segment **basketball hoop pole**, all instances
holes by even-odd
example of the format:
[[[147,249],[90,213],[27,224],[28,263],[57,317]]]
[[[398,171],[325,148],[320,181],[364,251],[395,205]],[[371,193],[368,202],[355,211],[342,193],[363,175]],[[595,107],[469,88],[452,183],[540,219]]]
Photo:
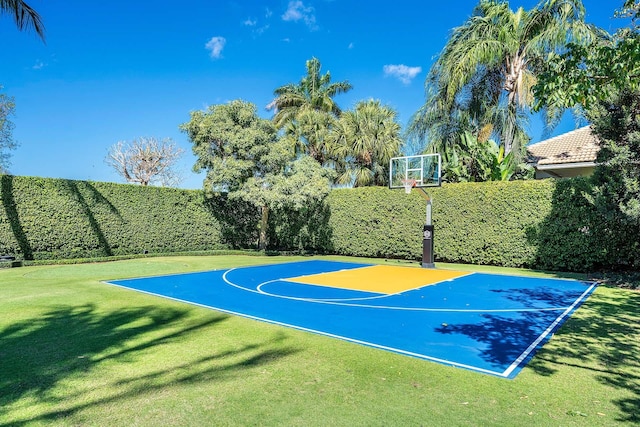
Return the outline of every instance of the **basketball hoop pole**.
[[[428,193],[422,188],[421,187],[422,192],[422,196],[426,201],[426,225],[432,225],[432,201]]]
[[[420,187],[421,195],[426,201],[426,222],[423,231],[423,251],[422,268],[435,268],[434,257],[434,244],[433,240],[434,232],[434,228],[432,222],[432,199],[424,188]]]

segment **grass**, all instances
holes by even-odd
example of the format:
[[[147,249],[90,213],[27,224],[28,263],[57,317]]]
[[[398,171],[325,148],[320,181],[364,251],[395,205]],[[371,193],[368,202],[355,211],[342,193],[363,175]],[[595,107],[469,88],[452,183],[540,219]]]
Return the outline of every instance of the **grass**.
[[[101,280],[297,260],[302,257],[231,256],[153,258],[91,264],[22,267],[0,271],[0,426],[79,425],[173,426],[196,425],[314,425],[547,426],[584,426],[639,425],[640,418],[640,293],[602,285],[514,380],[501,379],[304,332],[246,319],[102,284]]]

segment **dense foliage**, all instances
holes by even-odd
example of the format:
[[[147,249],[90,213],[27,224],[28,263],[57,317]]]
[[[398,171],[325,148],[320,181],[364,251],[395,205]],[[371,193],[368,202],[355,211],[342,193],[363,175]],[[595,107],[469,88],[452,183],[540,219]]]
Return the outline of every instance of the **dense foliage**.
[[[562,54],[552,52],[547,59],[545,72],[541,74],[534,89],[537,109],[545,107],[560,108],[568,108],[580,106],[587,110],[615,94],[618,89],[627,88],[634,90],[640,89],[640,35],[639,20],[640,2],[636,0],[626,0],[617,15],[631,18],[631,26],[622,28],[610,37],[596,40],[587,45],[570,43]]]
[[[436,261],[441,261],[512,266],[535,266],[538,249],[530,237],[550,209],[554,182],[548,181],[522,181],[515,182],[466,183],[445,186],[427,190],[433,201],[434,245]],[[425,218],[426,203],[415,189],[409,197],[401,191],[393,191],[383,188],[369,188],[365,189],[335,191],[330,195],[332,239],[335,252],[353,255],[419,259],[422,253],[421,233]]]
[[[581,0],[543,0],[529,10],[522,8],[511,10],[509,2],[502,0],[480,0],[471,15],[461,26],[453,28],[451,36],[431,68],[425,83],[426,99],[424,106],[414,115],[408,129],[409,135],[425,141],[427,152],[456,151],[461,165],[475,158],[474,153],[467,150],[460,138],[467,131],[483,143],[491,137],[503,148],[505,156],[513,152],[510,168],[517,169],[530,139],[526,130],[534,98],[532,90],[538,76],[546,67],[548,53],[562,50],[569,41],[580,45],[596,37],[600,31],[584,22],[585,10]],[[558,117],[557,110],[548,109],[550,122]],[[460,173],[460,181],[464,180],[465,173]]]
[[[11,176],[0,176],[2,201],[0,209],[0,254],[9,253],[28,259],[71,258],[142,253],[208,250],[226,248],[256,248],[259,236],[260,213],[252,203],[218,194],[206,196],[201,191]],[[597,205],[590,202],[583,194],[591,194],[592,186],[587,178],[566,180],[524,181],[450,184],[427,191],[433,200],[436,262],[440,261],[578,271],[629,269],[640,259],[640,245],[632,222],[620,222],[618,229],[603,221]],[[425,201],[416,189],[409,195],[382,187],[333,190],[325,200],[312,202],[300,208],[284,205],[273,209],[269,218],[269,250],[322,253],[419,260],[422,254],[422,227],[425,221]]]
[[[117,184],[0,175],[0,254],[9,253],[27,259],[45,259],[105,256],[151,252],[168,252],[215,249],[222,248],[220,227],[203,202],[203,192]]]
[[[238,100],[229,103],[211,106],[207,111],[196,111],[191,113],[191,120],[181,126],[193,144],[193,151],[197,158],[195,170],[206,170],[207,174],[204,184],[206,194],[225,192],[230,199],[240,200],[252,204],[261,211],[259,249],[266,249],[270,210],[288,208],[296,210],[323,200],[329,191],[329,178],[331,171],[322,167],[310,156],[295,156],[293,148],[286,139],[279,138],[274,127],[269,120],[259,118],[254,104]]]
[[[549,62],[550,71],[542,75],[535,91],[540,105],[578,106],[584,110],[600,143],[596,170],[590,179],[581,184],[579,191],[572,189],[573,204],[586,211],[583,232],[590,242],[595,238],[600,242],[593,247],[584,245],[573,252],[574,259],[586,256],[588,252],[598,251],[613,264],[637,269],[640,265],[639,247],[640,221],[640,32],[639,21],[640,1],[626,0],[619,15],[631,18],[631,26],[617,31],[610,40],[595,42],[586,48],[572,44],[563,55],[551,55]]]
[[[336,182],[357,187],[371,185],[388,185],[389,169],[389,163],[392,157],[399,155],[402,142],[400,135],[400,126],[397,121],[397,113],[391,107],[382,105],[379,101],[369,100],[356,103],[355,109],[344,112],[337,121],[332,132],[336,142],[336,149],[339,159],[336,163],[337,169],[340,173]]]
[[[534,170],[525,163],[519,163],[514,160],[513,152],[505,155],[504,146],[500,146],[492,139],[483,141],[469,131],[465,131],[460,137],[458,144],[444,146],[440,153],[442,160],[442,180],[449,183],[462,182],[508,181],[515,178],[525,179],[533,177]]]
[[[274,111],[273,122],[282,135],[282,140],[295,149],[296,154],[309,156],[322,166],[335,172],[334,177],[336,184],[352,186],[386,185],[388,177],[388,166],[390,158],[399,155],[402,142],[396,111],[390,107],[382,105],[380,101],[372,99],[358,102],[352,110],[343,111],[334,100],[335,96],[353,89],[349,81],[331,82],[331,73],[321,74],[321,63],[316,57],[306,61],[307,74],[297,83],[289,83],[274,90],[275,99],[266,107]]]

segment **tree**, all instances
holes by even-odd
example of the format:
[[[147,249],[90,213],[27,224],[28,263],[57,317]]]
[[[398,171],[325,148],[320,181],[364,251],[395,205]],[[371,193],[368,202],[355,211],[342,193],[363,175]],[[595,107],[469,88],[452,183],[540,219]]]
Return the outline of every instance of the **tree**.
[[[409,128],[410,132],[428,138],[429,144],[440,149],[443,145],[455,143],[462,132],[470,131],[483,141],[493,134],[497,136],[507,155],[513,150],[517,157],[522,153],[521,148],[529,141],[525,129],[529,110],[533,102],[532,88],[536,82],[537,75],[544,69],[547,56],[551,53],[563,48],[570,40],[580,44],[596,38],[600,31],[584,22],[585,11],[581,0],[544,0],[528,12],[522,8],[512,11],[505,0],[481,0],[471,17],[461,26],[454,29],[451,37],[430,71],[425,84],[427,96],[425,104],[414,117]],[[557,112],[549,111],[549,120],[558,117]]]
[[[14,113],[15,105],[13,98],[4,94],[0,94],[0,174],[8,173],[10,153],[7,151],[15,149],[17,145],[13,139],[13,131],[14,125],[8,118]]]
[[[343,184],[351,184],[356,187],[371,185],[388,185],[389,165],[391,158],[399,154],[402,143],[400,136],[400,126],[397,121],[397,113],[390,107],[381,105],[379,100],[360,101],[353,110],[345,111],[337,121],[333,134],[336,141],[336,148],[340,159],[338,168],[342,171],[336,182]]]
[[[163,186],[173,186],[179,184],[180,179],[175,170],[176,163],[183,154],[183,150],[177,146],[172,140],[167,138],[160,141],[155,138],[143,138],[136,139],[129,143],[121,141],[111,147],[105,161],[111,167],[128,182],[138,183],[144,186],[157,182]]]
[[[309,109],[299,111],[295,121],[290,122],[285,125],[284,137],[295,149],[295,153],[309,155],[321,165],[331,166],[335,164],[338,155],[334,137],[332,138],[331,131],[335,125],[337,120],[333,115],[326,112]]]
[[[193,145],[193,151],[197,158],[194,171],[206,170],[207,175],[203,184],[206,192],[228,193],[229,198],[247,201],[255,205],[260,210],[261,216],[258,247],[262,250],[266,248],[269,214],[271,210],[287,206],[298,210],[309,204],[322,199],[329,193],[329,172],[308,156],[296,157],[290,141],[285,138],[279,138],[272,121],[258,118],[255,105],[244,101],[237,100],[224,104],[211,106],[205,111],[192,111],[190,121],[181,125],[180,129],[186,133]]]
[[[592,43],[588,48],[573,44],[563,55],[552,55],[549,61],[549,71],[541,76],[535,90],[537,101],[536,109],[549,105],[565,107],[577,105],[583,108],[600,143],[596,169],[589,182],[591,188],[581,193],[598,213],[597,236],[610,245],[607,256],[625,260],[633,268],[640,266],[640,261],[637,257],[638,245],[637,235],[640,228],[640,31],[639,22],[640,0],[626,0],[618,15],[632,17],[631,26],[617,31],[609,41]]]
[[[20,31],[28,29],[33,29],[40,38],[44,41],[44,33],[45,29],[39,14],[25,2],[21,0],[0,0],[0,15],[6,14],[11,15],[17,26]]]
[[[320,141],[325,141],[316,137],[319,126],[325,131],[342,112],[333,99],[336,95],[347,92],[352,89],[352,85],[347,81],[337,82],[332,83],[330,71],[321,75],[321,62],[315,57],[306,62],[307,73],[297,84],[291,83],[278,87],[274,92],[275,98],[266,108],[270,110],[275,110],[273,121],[277,129],[285,129],[285,133],[297,139],[297,146],[309,154],[321,164],[332,156],[326,152],[326,147],[314,145]]]
[[[262,250],[266,249],[267,243],[268,222],[269,214],[272,210],[289,208],[297,211],[301,211],[322,201],[327,195],[330,189],[331,171],[322,167],[311,157],[306,155],[295,159],[290,159],[281,170],[267,173],[261,176],[250,177],[235,194],[230,194],[230,198],[237,198],[252,203],[260,208],[261,214],[259,241],[258,248]]]
[[[640,1],[626,0],[617,15],[632,18],[631,27],[618,30],[611,38],[597,40],[587,45],[577,44],[569,44],[566,52],[550,54],[547,63],[549,68],[540,77],[534,89],[536,100],[535,109],[539,110],[546,107],[559,108],[569,108],[577,105],[586,108],[597,105],[600,100],[610,97],[617,89],[625,87],[635,89],[640,88],[640,40],[638,27],[640,8]]]

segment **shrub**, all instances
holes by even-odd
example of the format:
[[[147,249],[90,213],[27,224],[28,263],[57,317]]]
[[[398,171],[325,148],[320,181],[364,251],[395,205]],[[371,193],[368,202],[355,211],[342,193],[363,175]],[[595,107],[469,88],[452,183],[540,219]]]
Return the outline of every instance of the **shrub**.
[[[516,181],[501,182],[449,184],[438,188],[427,189],[433,203],[434,245],[435,259],[441,261],[511,266],[533,266],[536,259],[537,247],[527,236],[529,230],[539,224],[550,210],[553,181]],[[328,200],[331,210],[332,241],[335,252],[343,254],[365,256],[420,259],[422,252],[422,226],[425,222],[426,202],[417,189],[407,196],[402,192],[380,187],[334,190]]]
[[[40,178],[6,176],[0,176],[0,254],[8,253],[29,260],[106,257],[143,253],[168,253],[236,248],[255,248],[258,240],[259,211],[252,204],[217,195],[204,196],[202,191]],[[450,184],[427,190],[433,201],[434,245],[436,261],[588,272],[597,269],[619,270],[632,269],[640,258],[637,225],[607,214],[594,200],[589,180],[579,178],[564,180],[524,181]],[[422,234],[426,203],[418,189],[409,194],[381,187],[333,190],[323,202],[307,206],[300,210],[273,210],[270,216],[270,250],[321,253],[419,260],[422,255]]]
[[[0,210],[0,253],[16,254],[25,259],[75,258],[119,255],[145,252],[169,252],[220,249],[224,247],[222,243],[219,224],[205,207],[203,195],[200,191],[68,180],[9,176],[0,176],[0,188],[3,210]]]

